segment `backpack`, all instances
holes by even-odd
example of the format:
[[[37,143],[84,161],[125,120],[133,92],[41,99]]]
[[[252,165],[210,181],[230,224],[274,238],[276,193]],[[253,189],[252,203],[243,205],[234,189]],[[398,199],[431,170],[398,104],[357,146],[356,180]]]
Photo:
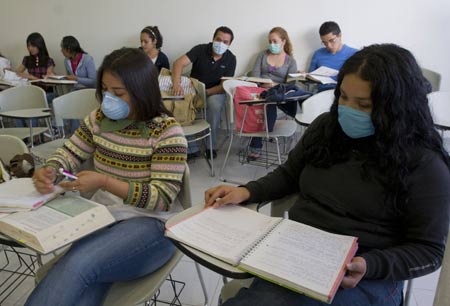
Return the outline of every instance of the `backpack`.
[[[167,110],[171,112],[173,116],[181,126],[187,126],[192,124],[196,117],[196,109],[203,107],[204,102],[196,91],[198,80],[182,76],[181,79],[181,83],[184,93],[183,99],[177,99],[163,100],[163,103]],[[163,67],[158,78],[162,98],[172,96],[172,85],[171,72]]]
[[[247,100],[251,100],[255,99],[255,95],[258,95],[267,90],[261,87],[241,86],[235,87],[234,102],[236,129],[238,131],[240,131],[242,126],[242,121],[245,113],[246,105],[239,104],[239,102]],[[245,119],[244,126],[242,130],[245,133],[249,133],[260,132],[265,130],[265,124],[264,105],[261,104],[257,105],[248,106],[248,108]]]

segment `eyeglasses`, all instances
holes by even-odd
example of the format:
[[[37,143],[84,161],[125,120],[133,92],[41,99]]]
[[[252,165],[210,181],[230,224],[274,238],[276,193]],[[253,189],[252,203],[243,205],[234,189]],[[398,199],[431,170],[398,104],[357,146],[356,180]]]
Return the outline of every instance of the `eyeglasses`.
[[[327,41],[322,41],[322,44],[325,46],[329,45],[333,45],[338,41],[339,37],[340,36],[335,36],[335,37],[330,39]]]

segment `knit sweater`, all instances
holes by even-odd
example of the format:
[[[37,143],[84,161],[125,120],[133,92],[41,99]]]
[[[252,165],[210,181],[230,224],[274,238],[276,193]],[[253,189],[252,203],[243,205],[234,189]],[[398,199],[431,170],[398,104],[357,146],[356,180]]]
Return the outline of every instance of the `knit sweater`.
[[[128,120],[113,121],[109,119],[99,110],[94,110],[84,121],[70,139],[47,160],[47,164],[57,168],[61,167],[75,173],[80,169],[80,165],[86,160],[93,159],[95,171],[102,173],[120,180],[129,182],[129,189],[127,198],[123,200],[123,204],[134,207],[155,211],[167,211],[179,192],[185,168],[187,145],[182,129],[175,119],[166,115],[154,118],[146,122],[139,122]]]

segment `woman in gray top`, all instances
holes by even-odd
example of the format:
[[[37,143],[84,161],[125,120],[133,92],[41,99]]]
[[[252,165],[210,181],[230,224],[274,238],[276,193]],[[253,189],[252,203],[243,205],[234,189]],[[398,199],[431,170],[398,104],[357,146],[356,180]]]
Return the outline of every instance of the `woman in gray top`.
[[[259,55],[250,74],[254,77],[267,78],[271,79],[274,82],[267,84],[260,85],[263,87],[269,88],[281,83],[285,83],[289,73],[293,73],[297,71],[297,65],[295,60],[293,57],[293,50],[292,45],[286,30],[280,27],[275,27],[269,32],[268,41],[268,48]],[[249,151],[247,157],[248,160],[255,160],[260,157],[262,145],[262,139],[258,137],[251,140]],[[267,114],[266,114],[269,131],[272,131],[276,120],[276,105],[267,105]],[[281,106],[280,108],[290,116],[295,116],[297,106],[295,102]]]

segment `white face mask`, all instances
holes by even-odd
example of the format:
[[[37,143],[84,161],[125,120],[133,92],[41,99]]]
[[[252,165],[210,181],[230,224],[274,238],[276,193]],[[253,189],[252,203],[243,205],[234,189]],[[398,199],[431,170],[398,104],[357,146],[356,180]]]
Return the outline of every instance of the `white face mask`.
[[[227,51],[228,47],[229,46],[222,42],[213,41],[212,47],[215,54],[221,55],[225,53]]]

